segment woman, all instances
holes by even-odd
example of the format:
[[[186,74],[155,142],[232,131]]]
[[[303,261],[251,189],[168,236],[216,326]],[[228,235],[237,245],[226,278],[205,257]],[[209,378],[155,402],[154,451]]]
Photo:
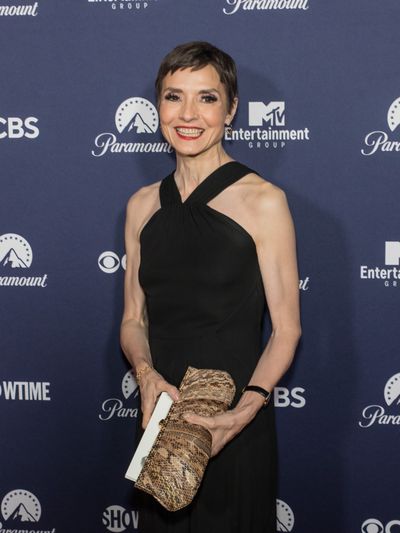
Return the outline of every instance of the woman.
[[[178,387],[187,367],[225,369],[232,375],[236,385],[236,394],[230,411],[213,417],[186,415],[189,422],[204,425],[212,433],[212,455],[196,497],[190,505],[176,512],[168,512],[149,495],[137,490],[134,497],[139,509],[139,527],[142,533],[222,533],[276,532],[276,436],[273,400],[267,402],[268,395],[291,364],[301,332],[299,313],[299,289],[294,228],[284,191],[230,157],[222,146],[224,128],[230,126],[238,106],[236,68],[230,56],[206,42],[191,42],[176,47],[163,59],[156,82],[157,99],[162,134],[176,151],[176,170],[162,180],[141,188],[129,199],[126,216],[126,251],[125,308],[121,328],[121,346],[137,375],[141,399],[141,433],[145,429],[160,393],[166,390],[176,401],[179,397]],[[263,351],[261,345],[261,326],[266,300],[272,324],[272,333]],[[259,389],[242,391],[246,385],[255,385]]]

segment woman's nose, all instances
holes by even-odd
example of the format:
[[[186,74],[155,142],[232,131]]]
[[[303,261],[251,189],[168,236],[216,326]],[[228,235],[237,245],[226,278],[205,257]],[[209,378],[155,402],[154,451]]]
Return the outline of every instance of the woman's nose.
[[[182,104],[180,111],[180,118],[181,118],[186,121],[189,121],[197,117],[197,109],[196,104],[193,100],[189,99],[186,99]]]

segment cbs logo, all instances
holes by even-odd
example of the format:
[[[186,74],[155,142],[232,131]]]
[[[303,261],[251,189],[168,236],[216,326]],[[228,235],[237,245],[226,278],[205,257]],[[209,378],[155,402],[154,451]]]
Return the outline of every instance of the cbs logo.
[[[289,390],[288,388],[284,387],[274,387],[274,405],[277,407],[290,407],[301,408],[305,406],[306,402],[304,397],[305,389],[301,387],[295,387]]]
[[[11,139],[15,139],[24,137],[32,139],[38,137],[39,133],[39,128],[35,125],[39,120],[35,117],[28,117],[24,119],[17,117],[12,117],[4,118],[0,116],[0,139],[3,139],[7,137]]]
[[[394,531],[398,531],[398,529],[393,529],[394,526],[400,526],[400,520],[392,520],[385,525],[380,521],[376,519],[371,518],[366,520],[361,527],[361,533],[394,533]]]
[[[112,251],[105,251],[99,256],[98,261],[98,265],[100,269],[104,272],[108,274],[112,274],[118,270],[120,266],[126,271],[126,254],[120,259],[116,253]]]

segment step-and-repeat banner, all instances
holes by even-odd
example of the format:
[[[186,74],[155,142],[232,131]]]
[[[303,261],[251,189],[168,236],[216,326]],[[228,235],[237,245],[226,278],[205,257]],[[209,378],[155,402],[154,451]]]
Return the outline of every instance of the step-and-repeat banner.
[[[207,40],[231,54],[238,64],[240,103],[232,134],[224,140],[227,152],[285,190],[296,227],[300,279],[303,334],[293,365],[274,391],[279,443],[278,531],[298,533],[394,533],[400,530],[399,481],[400,369],[399,349],[400,245],[400,102],[399,37],[400,2],[393,0],[99,0],[0,0],[0,300],[1,304],[0,365],[0,532],[108,533],[140,531],[140,513],[135,504],[132,483],[123,477],[134,450],[139,399],[136,381],[119,345],[125,259],[123,230],[127,198],[139,188],[162,178],[174,168],[174,156],[160,133],[153,84],[161,60],[175,45],[192,40]],[[265,319],[264,338],[268,341],[269,321]]]

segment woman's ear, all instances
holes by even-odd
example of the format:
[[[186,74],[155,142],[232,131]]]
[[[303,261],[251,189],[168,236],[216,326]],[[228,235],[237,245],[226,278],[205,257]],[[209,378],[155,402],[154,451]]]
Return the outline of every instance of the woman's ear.
[[[227,114],[225,122],[228,124],[231,124],[233,120],[237,110],[238,104],[238,97],[234,97],[230,112]]]

